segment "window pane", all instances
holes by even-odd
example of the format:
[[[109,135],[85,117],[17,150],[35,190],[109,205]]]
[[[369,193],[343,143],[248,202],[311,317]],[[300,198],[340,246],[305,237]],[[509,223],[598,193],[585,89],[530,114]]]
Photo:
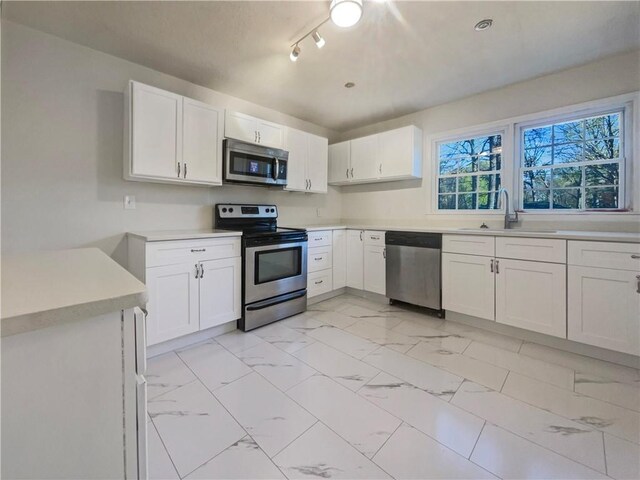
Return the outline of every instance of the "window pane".
[[[499,190],[501,181],[500,177],[500,173],[495,175],[482,175],[478,177],[478,191],[486,191]]]
[[[585,195],[585,208],[589,209],[608,208],[618,208],[618,187],[597,187],[595,188],[587,188]]]
[[[582,143],[575,143],[573,144],[569,144],[554,146],[553,154],[554,164],[558,164],[582,161]]]
[[[524,157],[524,167],[544,166],[552,164],[552,147],[533,147],[525,150]]]
[[[473,156],[471,157],[464,157],[459,160],[459,173],[470,173],[478,171],[478,156]]]
[[[476,209],[476,194],[458,194],[458,210],[467,209]]]
[[[611,164],[606,164],[594,165],[585,167],[586,181],[586,186],[605,185],[617,185],[619,180],[619,166],[616,162]]]
[[[552,127],[550,126],[528,129],[524,131],[524,148],[533,148],[552,144]]]
[[[438,198],[438,208],[441,209],[456,209],[456,200],[455,195],[450,194],[448,195],[439,195]]]
[[[483,155],[479,157],[479,171],[491,171],[500,170],[501,166],[501,154],[495,154],[493,155]]]
[[[458,161],[457,159],[445,159],[440,161],[440,175],[446,175],[453,174],[457,173],[457,169]]]
[[[582,185],[582,167],[569,167],[567,168],[557,168],[553,169],[552,173],[553,177],[553,187],[576,187]]]
[[[537,190],[525,189],[524,193],[523,206],[526,209],[550,209],[549,194],[549,190]]]
[[[587,139],[599,139],[613,137],[619,137],[620,131],[619,125],[620,121],[620,113],[613,114],[587,119],[585,121],[585,135]]]
[[[596,140],[585,142],[585,160],[617,159],[619,156],[619,139],[608,139],[606,140]]]
[[[439,179],[439,193],[455,192],[456,190],[456,179],[457,178],[454,177],[450,178],[443,178]]]
[[[570,188],[572,189],[553,190],[553,209],[576,209],[580,208],[581,189],[577,188]]]
[[[454,143],[440,144],[440,152],[439,156],[441,160],[459,156],[459,155],[463,153],[462,148],[461,142],[452,142]]]
[[[467,176],[465,177],[458,177],[458,192],[471,192],[477,190],[477,176]]]
[[[490,192],[488,193],[478,193],[478,209],[497,209],[497,196],[496,192]]]
[[[525,189],[527,188],[532,189],[548,189],[550,186],[550,181],[551,175],[550,170],[544,169],[539,170],[531,170],[523,172],[523,181]]]
[[[554,144],[581,141],[583,138],[583,122],[580,120],[578,121],[557,124],[553,126]]]

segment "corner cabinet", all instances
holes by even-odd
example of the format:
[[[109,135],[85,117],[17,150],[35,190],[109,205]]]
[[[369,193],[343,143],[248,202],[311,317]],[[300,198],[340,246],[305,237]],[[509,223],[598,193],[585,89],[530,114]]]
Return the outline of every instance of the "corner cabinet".
[[[201,239],[148,242],[141,238],[129,235],[129,270],[147,285],[149,300],[147,306],[147,345],[149,346],[239,319],[241,315],[241,258],[240,235]]]
[[[327,193],[328,147],[328,139],[292,128],[285,128],[285,143],[284,147],[289,153],[287,183],[284,189],[287,191],[313,193]]]
[[[284,132],[285,128],[281,125],[254,117],[240,112],[227,111],[225,117],[224,136],[249,143],[280,149],[282,149],[284,144]]]
[[[382,182],[422,178],[422,131],[414,125],[388,131],[335,144],[329,147],[329,184],[341,185]]]
[[[131,81],[125,93],[125,119],[124,176],[126,180],[203,185],[220,185],[222,180],[222,146],[225,110],[154,87]]]

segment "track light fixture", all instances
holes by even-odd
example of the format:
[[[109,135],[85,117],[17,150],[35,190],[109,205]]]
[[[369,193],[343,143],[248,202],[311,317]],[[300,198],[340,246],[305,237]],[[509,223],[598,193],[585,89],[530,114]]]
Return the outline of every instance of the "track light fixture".
[[[300,53],[300,49],[299,45],[306,37],[311,36],[319,50],[327,43],[318,31],[320,27],[330,20],[336,25],[344,28],[353,26],[359,21],[362,15],[363,7],[363,0],[332,0],[330,6],[330,15],[319,24],[304,35],[291,45],[292,49],[290,56],[291,62],[296,62]]]

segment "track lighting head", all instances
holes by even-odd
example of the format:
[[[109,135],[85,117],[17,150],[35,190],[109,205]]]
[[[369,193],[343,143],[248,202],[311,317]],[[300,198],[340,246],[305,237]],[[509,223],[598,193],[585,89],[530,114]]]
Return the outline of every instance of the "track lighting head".
[[[296,62],[300,53],[300,47],[296,44],[295,44],[293,49],[290,54],[290,59],[292,62]]]
[[[316,31],[312,34],[312,37],[318,49],[321,49],[325,44],[326,43],[324,39],[319,33],[320,32]]]

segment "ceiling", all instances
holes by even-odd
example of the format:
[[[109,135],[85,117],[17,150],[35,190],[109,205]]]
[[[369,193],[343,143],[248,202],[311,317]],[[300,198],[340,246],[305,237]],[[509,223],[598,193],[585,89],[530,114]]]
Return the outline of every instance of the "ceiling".
[[[302,52],[297,63],[289,62],[290,45],[328,15],[329,1],[139,2],[108,2],[4,1],[2,17],[216,90],[258,103],[335,130],[346,130],[419,110],[537,76],[593,61],[608,55],[640,48],[640,2],[377,2],[365,1],[363,19],[353,28],[341,29],[329,22],[319,29],[328,43],[319,51],[310,38],[301,43]],[[475,32],[473,27],[482,18],[493,18],[494,26],[485,32]],[[345,89],[345,82],[356,82],[355,88]]]

